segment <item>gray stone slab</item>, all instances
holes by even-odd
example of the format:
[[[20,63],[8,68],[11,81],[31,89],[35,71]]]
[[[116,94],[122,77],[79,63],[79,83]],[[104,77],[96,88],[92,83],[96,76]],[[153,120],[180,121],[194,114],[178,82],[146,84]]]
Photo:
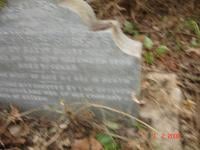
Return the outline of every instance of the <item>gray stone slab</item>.
[[[86,3],[81,0],[69,0],[62,5],[67,8],[62,8],[54,0],[9,0],[8,5],[0,14],[0,102],[4,104],[14,103],[25,109],[51,104],[55,104],[59,103],[60,99],[64,99],[68,103],[82,102],[83,104],[87,101],[94,103],[98,103],[117,108],[126,111],[137,112],[136,108],[136,104],[132,101],[131,96],[133,92],[137,94],[140,88],[140,56],[141,44],[131,40],[124,35],[115,21],[101,21],[96,19],[91,9]],[[105,30],[91,31],[92,27],[99,27],[108,25]],[[83,8],[90,8],[87,10]]]

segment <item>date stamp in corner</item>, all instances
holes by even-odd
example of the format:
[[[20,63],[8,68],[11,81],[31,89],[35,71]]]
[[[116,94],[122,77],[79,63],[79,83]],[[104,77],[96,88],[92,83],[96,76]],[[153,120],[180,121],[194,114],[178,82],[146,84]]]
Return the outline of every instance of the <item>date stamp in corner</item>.
[[[155,140],[160,138],[164,140],[166,139],[169,140],[180,140],[181,138],[181,134],[179,132],[176,132],[172,133],[162,133],[160,134],[156,133],[152,133],[151,137],[153,138],[151,139],[155,139]]]

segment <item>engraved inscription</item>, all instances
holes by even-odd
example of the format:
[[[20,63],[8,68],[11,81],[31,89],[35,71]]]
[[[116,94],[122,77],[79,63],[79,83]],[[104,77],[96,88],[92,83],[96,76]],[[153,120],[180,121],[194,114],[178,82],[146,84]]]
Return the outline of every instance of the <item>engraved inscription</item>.
[[[11,0],[12,2],[9,7],[4,10],[0,13],[0,90],[0,101],[17,102],[23,105],[24,103],[36,106],[43,104],[51,104],[59,101],[59,99],[64,99],[68,102],[74,102],[87,100],[93,102],[104,102],[111,105],[122,104],[126,105],[125,109],[133,104],[131,97],[132,92],[137,92],[139,88],[140,63],[138,59],[122,52],[112,40],[112,35],[110,31],[101,31],[95,32],[91,31],[83,24],[79,16],[67,9],[59,8],[56,4],[54,0],[21,0],[17,1]]]

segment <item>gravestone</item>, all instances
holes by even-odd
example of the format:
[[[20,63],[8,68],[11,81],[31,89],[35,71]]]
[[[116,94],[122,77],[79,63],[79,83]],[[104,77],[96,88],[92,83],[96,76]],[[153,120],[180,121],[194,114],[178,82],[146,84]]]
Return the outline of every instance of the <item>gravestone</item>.
[[[134,92],[136,95],[139,91],[140,85],[140,56],[141,44],[126,37],[122,32],[117,22],[112,20],[104,21],[96,19],[94,13],[89,5],[85,2],[81,0],[68,0],[61,4],[66,7],[61,7],[56,1],[50,0],[8,0],[8,6],[0,12],[0,102],[3,104],[15,104],[24,109],[28,109],[50,104],[53,105],[58,103],[62,98],[67,103],[84,103],[88,101],[92,103],[97,103],[127,111],[136,112],[137,108],[130,95]]]

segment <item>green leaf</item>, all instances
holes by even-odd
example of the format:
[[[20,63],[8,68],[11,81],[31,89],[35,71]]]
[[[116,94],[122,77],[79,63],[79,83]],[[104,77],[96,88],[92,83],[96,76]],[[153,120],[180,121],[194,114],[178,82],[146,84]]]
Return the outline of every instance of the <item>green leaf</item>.
[[[152,52],[145,52],[144,57],[146,62],[151,65],[152,64],[154,63],[154,56]]]
[[[138,29],[136,25],[129,21],[125,21],[124,26],[124,32],[128,33],[129,34],[134,35],[134,36],[139,34]]]
[[[120,128],[119,124],[116,123],[111,121],[105,121],[104,124],[109,128],[113,130],[116,130]]]
[[[118,146],[112,137],[108,135],[104,134],[98,134],[96,137],[97,140],[103,145],[104,149],[105,150],[118,150],[119,149]]]
[[[168,49],[167,46],[163,45],[161,45],[156,49],[156,53],[160,56],[166,53]]]
[[[136,121],[133,126],[137,129],[146,129],[146,126],[145,126],[139,122]]]
[[[6,0],[0,0],[0,8],[3,8],[6,4]]]
[[[191,41],[191,46],[194,47],[200,47],[200,42],[198,41],[196,40],[198,39],[193,38]]]
[[[152,49],[153,45],[153,42],[149,37],[145,36],[144,41],[144,43],[143,44],[146,49]]]
[[[196,21],[192,20],[188,20],[186,23],[186,26],[197,35],[200,40],[200,29]]]

